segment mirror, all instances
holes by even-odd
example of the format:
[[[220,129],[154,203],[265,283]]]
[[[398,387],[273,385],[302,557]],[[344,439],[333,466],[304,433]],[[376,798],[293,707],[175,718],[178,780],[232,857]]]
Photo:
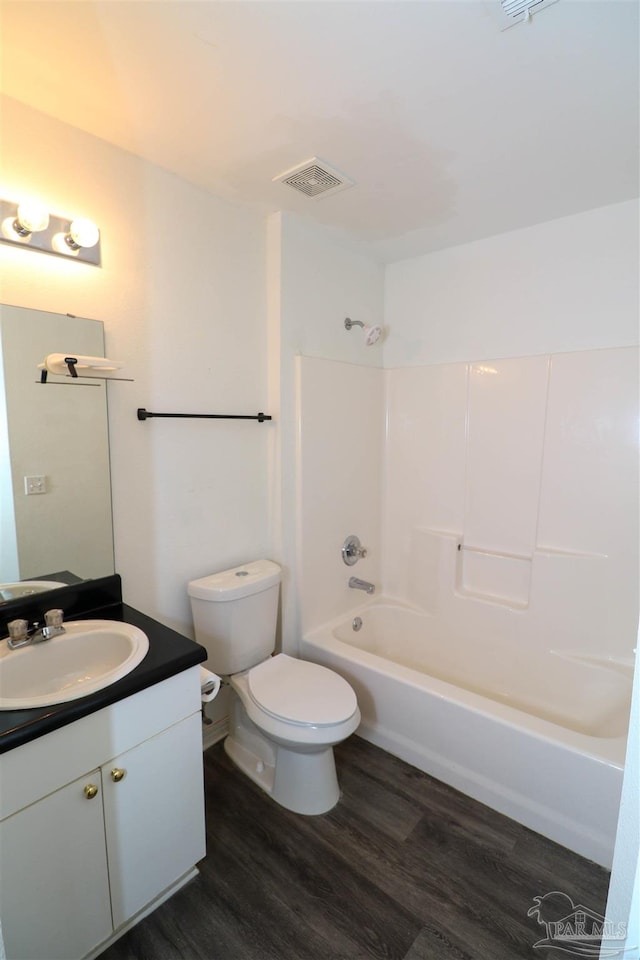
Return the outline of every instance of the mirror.
[[[114,573],[106,388],[105,380],[73,380],[69,377],[49,375],[46,384],[41,384],[38,366],[48,354],[62,352],[104,357],[104,325],[99,321],[0,304],[0,604],[18,595],[17,582],[23,582],[22,592],[33,592],[29,583],[52,581],[52,587]]]

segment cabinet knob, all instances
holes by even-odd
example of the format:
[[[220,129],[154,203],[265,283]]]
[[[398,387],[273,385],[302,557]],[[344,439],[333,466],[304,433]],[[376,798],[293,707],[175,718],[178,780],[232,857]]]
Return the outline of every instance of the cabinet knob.
[[[84,788],[83,792],[85,799],[93,799],[98,793],[98,787],[94,784],[87,784]]]
[[[126,772],[124,769],[116,767],[112,769],[110,774],[112,781],[116,783],[121,781],[125,776]]]

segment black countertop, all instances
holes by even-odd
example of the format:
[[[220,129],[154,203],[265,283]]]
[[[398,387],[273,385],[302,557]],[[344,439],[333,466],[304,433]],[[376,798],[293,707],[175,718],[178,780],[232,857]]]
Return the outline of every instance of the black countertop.
[[[149,639],[149,650],[140,664],[129,674],[113,684],[88,696],[72,701],[40,708],[14,711],[0,711],[0,754],[8,751],[121,700],[204,661],[207,655],[203,647],[118,600],[120,593],[120,579],[116,576],[112,578],[103,578],[99,581],[88,581],[76,588],[68,610],[65,606],[62,588],[51,593],[49,598],[55,597],[55,604],[65,610],[65,619],[102,619],[128,622],[143,630]],[[42,600],[42,595],[30,598],[31,606],[23,604],[12,616],[24,616],[29,619],[42,619],[40,609],[55,605]],[[1,627],[0,637],[6,635],[6,630]],[[103,605],[99,605],[105,598],[109,601]]]

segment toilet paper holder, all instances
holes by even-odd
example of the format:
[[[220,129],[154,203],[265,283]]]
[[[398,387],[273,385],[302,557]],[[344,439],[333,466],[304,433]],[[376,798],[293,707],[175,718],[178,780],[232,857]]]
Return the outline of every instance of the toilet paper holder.
[[[202,703],[208,703],[215,699],[219,692],[221,684],[221,678],[200,665],[200,679],[201,699]]]

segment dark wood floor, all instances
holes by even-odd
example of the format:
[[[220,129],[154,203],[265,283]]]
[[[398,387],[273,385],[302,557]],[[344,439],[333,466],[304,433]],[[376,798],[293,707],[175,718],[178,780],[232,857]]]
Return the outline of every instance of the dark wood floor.
[[[376,960],[543,960],[562,955],[532,947],[545,932],[527,913],[534,897],[558,890],[603,915],[609,876],[607,872],[429,777],[354,736],[335,750],[343,797],[333,811],[322,817],[300,817],[280,808],[232,766],[219,743],[205,753],[208,855],[200,865],[201,875],[100,956],[100,960]]]

